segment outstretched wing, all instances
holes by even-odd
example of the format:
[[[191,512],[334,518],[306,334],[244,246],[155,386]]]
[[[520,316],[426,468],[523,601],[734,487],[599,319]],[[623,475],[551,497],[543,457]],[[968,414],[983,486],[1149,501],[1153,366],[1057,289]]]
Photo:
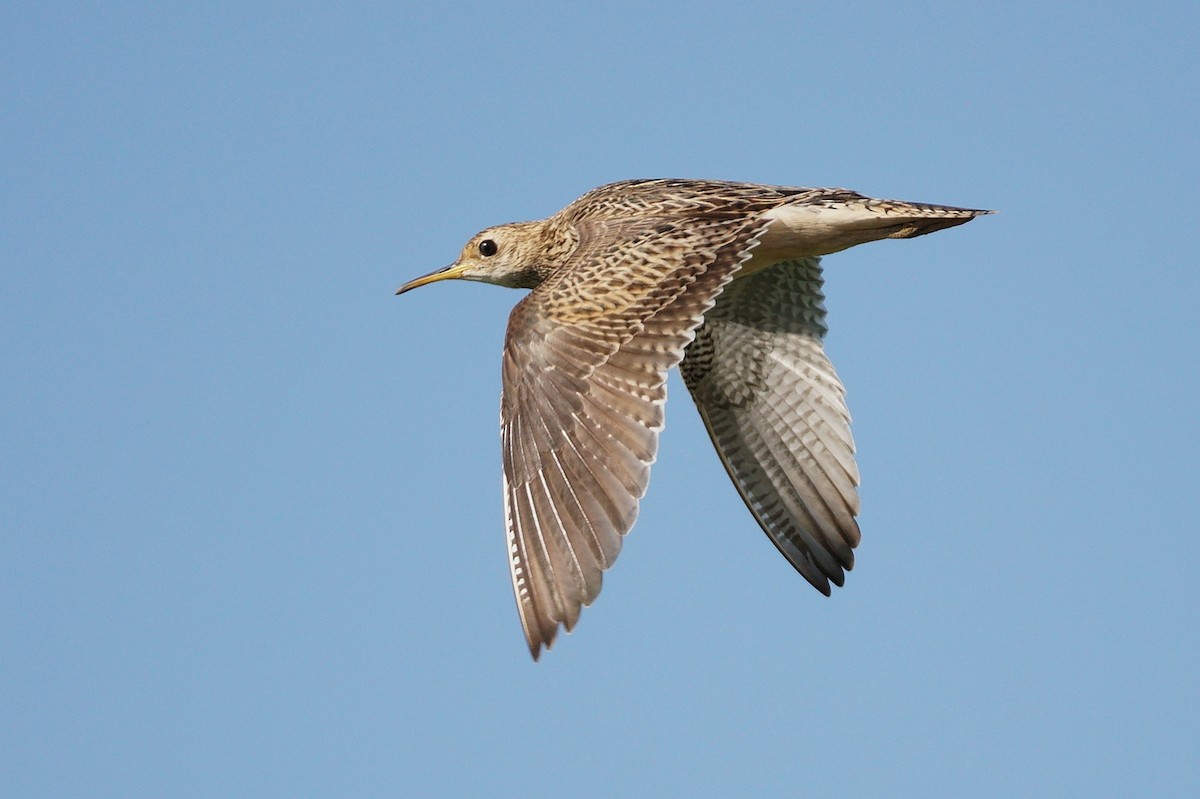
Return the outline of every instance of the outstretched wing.
[[[819,259],[814,257],[781,263],[735,281],[722,292],[687,350],[680,370],[726,469],[753,515],[780,551],[809,582],[828,596],[831,582],[840,586],[853,563],[853,549],[859,542],[857,486],[859,482],[843,386],[823,351],[822,340],[826,330]]]
[[[526,640],[534,658],[554,641],[560,624],[571,630],[583,606],[590,604],[601,590],[602,572],[613,564],[645,493],[663,419],[666,372],[679,363],[705,312],[756,243],[763,223],[736,219],[588,219],[577,224],[580,242],[570,260],[516,306],[510,318],[503,361],[502,434],[505,509],[511,576]]]

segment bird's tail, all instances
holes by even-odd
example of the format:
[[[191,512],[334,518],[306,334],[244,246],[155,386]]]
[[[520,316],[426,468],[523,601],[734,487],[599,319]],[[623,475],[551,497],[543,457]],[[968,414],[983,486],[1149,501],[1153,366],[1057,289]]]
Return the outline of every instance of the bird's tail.
[[[829,197],[777,207],[763,215],[775,221],[761,239],[761,250],[782,256],[779,260],[802,257],[825,255],[867,242],[887,238],[911,238],[962,224],[993,211],[899,201],[874,199],[844,192],[831,192]]]
[[[990,210],[960,208],[956,207],[888,200],[868,200],[866,205],[870,213],[875,214],[878,220],[886,226],[895,226],[896,230],[887,234],[886,238],[912,238],[963,224],[978,216],[995,213]]]

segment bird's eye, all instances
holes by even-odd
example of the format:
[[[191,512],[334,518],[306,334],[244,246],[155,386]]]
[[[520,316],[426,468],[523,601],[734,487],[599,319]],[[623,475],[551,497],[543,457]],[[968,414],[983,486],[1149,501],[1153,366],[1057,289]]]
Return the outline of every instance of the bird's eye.
[[[480,254],[486,257],[494,255],[498,249],[496,242],[491,239],[485,239],[479,243],[478,247]]]

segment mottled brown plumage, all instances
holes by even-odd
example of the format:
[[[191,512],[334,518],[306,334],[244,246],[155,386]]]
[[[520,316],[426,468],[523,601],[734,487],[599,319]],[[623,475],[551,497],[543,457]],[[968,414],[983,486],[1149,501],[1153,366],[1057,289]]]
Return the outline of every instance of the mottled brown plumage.
[[[654,180],[617,183],[595,189],[547,220],[491,227],[470,239],[455,265],[407,283],[398,293],[438,280],[461,278],[532,289],[510,316],[503,357],[502,436],[505,511],[512,582],[527,643],[534,658],[599,595],[603,571],[614,563],[646,490],[663,420],[667,370],[678,364],[722,461],[752,514],[783,555],[808,581],[827,595],[853,565],[853,548],[859,543],[857,473],[843,388],[821,346],[826,329],[819,256],[875,239],[913,237],[968,221],[985,211],[872,199],[841,189],[806,189],[711,181]]]

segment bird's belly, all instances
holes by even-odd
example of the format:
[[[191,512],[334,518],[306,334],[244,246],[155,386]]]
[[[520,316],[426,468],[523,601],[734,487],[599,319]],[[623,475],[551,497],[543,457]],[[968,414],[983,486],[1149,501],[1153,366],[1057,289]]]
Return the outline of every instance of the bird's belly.
[[[904,225],[905,219],[892,218],[860,202],[849,202],[837,205],[800,205],[782,206],[764,213],[763,219],[772,222],[759,238],[760,243],[752,252],[751,261],[744,266],[741,274],[745,275],[782,261],[831,254],[865,242],[886,238]]]
[[[765,253],[759,252],[759,248],[756,248],[751,258],[743,263],[735,275],[733,279],[740,279],[754,274],[787,259],[784,257],[779,257],[773,253]]]

